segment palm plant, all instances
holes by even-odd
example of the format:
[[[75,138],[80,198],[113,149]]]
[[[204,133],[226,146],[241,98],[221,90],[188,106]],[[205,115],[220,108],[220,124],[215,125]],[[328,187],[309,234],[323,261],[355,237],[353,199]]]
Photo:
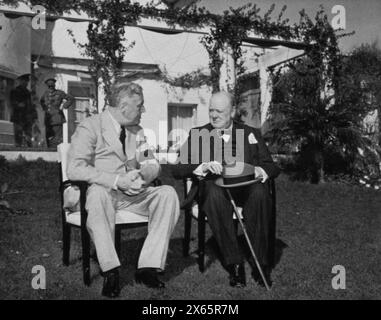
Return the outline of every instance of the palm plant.
[[[335,79],[335,94],[327,95],[322,97],[320,88],[321,78],[309,59],[301,59],[286,72],[277,76],[273,94],[273,103],[271,107],[272,121],[272,128],[268,134],[273,142],[280,146],[291,145],[296,145],[299,150],[299,154],[312,182],[323,182],[325,174],[325,163],[330,153],[335,152],[352,165],[359,148],[365,148],[369,143],[368,139],[364,137],[362,130],[362,122],[370,107],[364,100],[364,93],[350,76],[342,75]]]

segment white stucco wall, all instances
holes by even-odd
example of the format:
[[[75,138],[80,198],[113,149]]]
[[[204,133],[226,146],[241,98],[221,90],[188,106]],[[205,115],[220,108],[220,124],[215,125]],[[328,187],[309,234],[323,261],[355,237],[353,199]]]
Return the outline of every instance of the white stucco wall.
[[[184,33],[173,35],[168,35],[133,27],[126,27],[126,39],[125,46],[127,47],[130,43],[135,42],[134,47],[127,52],[124,60],[128,62],[150,64],[158,64],[162,70],[166,70],[169,74],[173,76],[190,72],[199,69],[204,69],[208,73],[208,55],[205,49],[200,42],[200,34]],[[62,19],[58,19],[54,23],[48,22],[46,30],[33,30],[33,43],[32,52],[35,54],[52,55],[57,57],[86,58],[83,53],[73,41],[71,36],[69,35],[68,30],[72,31],[77,43],[83,44],[87,43],[87,30],[88,22],[72,22]]]
[[[206,87],[195,89],[191,89],[187,90],[182,88],[175,88],[170,86],[162,81],[142,79],[135,82],[141,85],[143,88],[145,103],[144,103],[146,111],[142,116],[141,125],[144,129],[149,143],[154,146],[158,145],[163,148],[167,148],[168,144],[168,103],[180,103],[193,104],[197,106],[197,127],[208,122],[208,108],[211,91],[210,89]]]
[[[193,104],[197,105],[197,126],[203,125],[209,122],[209,117],[208,110],[209,102],[211,95],[211,88],[204,86],[200,88],[185,89],[178,87],[172,87],[166,84],[166,90],[168,97],[168,103],[182,103]]]
[[[81,53],[83,52],[78,47],[73,41],[71,36],[69,35],[68,30],[72,30],[75,40],[80,44],[87,44],[87,32],[86,34],[88,23],[86,22],[73,22],[67,21],[63,19],[57,19],[54,26],[52,30],[52,44],[51,46],[53,55],[57,57],[84,58],[86,58]]]
[[[31,29],[30,27],[31,19],[27,17],[22,17],[15,19],[9,19],[0,14],[0,24],[2,28],[0,32],[0,67],[4,66],[17,76],[26,73],[30,73],[30,67],[31,61],[30,57],[31,49]]]
[[[33,41],[32,42],[32,53],[38,56],[40,55],[49,56],[73,58],[86,58],[82,53],[77,44],[73,43],[73,38],[69,35],[68,30],[72,30],[76,43],[83,44],[87,43],[87,32],[86,34],[88,23],[86,22],[73,22],[62,19],[58,19],[54,21],[46,21],[46,29],[32,29],[31,33]]]
[[[153,146],[159,145],[164,146],[166,145],[167,137],[167,102],[168,104],[167,96],[163,88],[162,82],[155,80],[150,80],[143,79],[134,81],[142,86],[144,97],[144,104],[146,112],[142,115],[141,126],[144,128],[149,144]]]
[[[210,72],[208,66],[209,60],[207,52],[200,42],[200,34],[183,33],[172,35],[167,35],[134,27],[130,27],[126,29],[126,37],[130,42],[135,41],[135,46],[131,50],[127,52],[125,60],[131,62],[157,64],[161,69],[166,71],[169,75],[174,76],[191,72],[200,69]]]

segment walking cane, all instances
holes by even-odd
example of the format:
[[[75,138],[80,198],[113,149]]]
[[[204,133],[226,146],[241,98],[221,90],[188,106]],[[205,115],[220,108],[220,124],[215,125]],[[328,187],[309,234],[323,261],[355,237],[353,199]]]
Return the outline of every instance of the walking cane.
[[[260,274],[264,282],[265,286],[268,291],[270,291],[270,288],[263,273],[262,269],[259,263],[251,243],[245,226],[239,214],[234,200],[231,194],[229,189],[226,189],[227,192],[234,209],[236,217],[238,219],[243,231],[245,237],[250,249],[252,256],[253,257]]]

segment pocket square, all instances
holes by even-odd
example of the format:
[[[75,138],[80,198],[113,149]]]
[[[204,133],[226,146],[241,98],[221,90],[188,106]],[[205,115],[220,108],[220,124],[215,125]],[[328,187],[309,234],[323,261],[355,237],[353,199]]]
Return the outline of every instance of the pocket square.
[[[248,137],[248,140],[250,144],[257,144],[258,142],[255,137],[253,133],[250,133]]]

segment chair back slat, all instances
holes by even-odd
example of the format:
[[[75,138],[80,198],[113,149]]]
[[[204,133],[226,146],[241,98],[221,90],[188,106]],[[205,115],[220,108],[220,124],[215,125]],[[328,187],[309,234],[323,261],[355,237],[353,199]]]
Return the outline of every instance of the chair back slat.
[[[68,180],[67,173],[68,156],[68,152],[70,147],[70,143],[62,143],[57,146],[58,156],[58,162],[62,163],[61,164],[62,181],[64,181]]]
[[[191,188],[192,184],[192,179],[190,178],[186,178],[185,185],[186,193],[184,194],[188,194]]]

